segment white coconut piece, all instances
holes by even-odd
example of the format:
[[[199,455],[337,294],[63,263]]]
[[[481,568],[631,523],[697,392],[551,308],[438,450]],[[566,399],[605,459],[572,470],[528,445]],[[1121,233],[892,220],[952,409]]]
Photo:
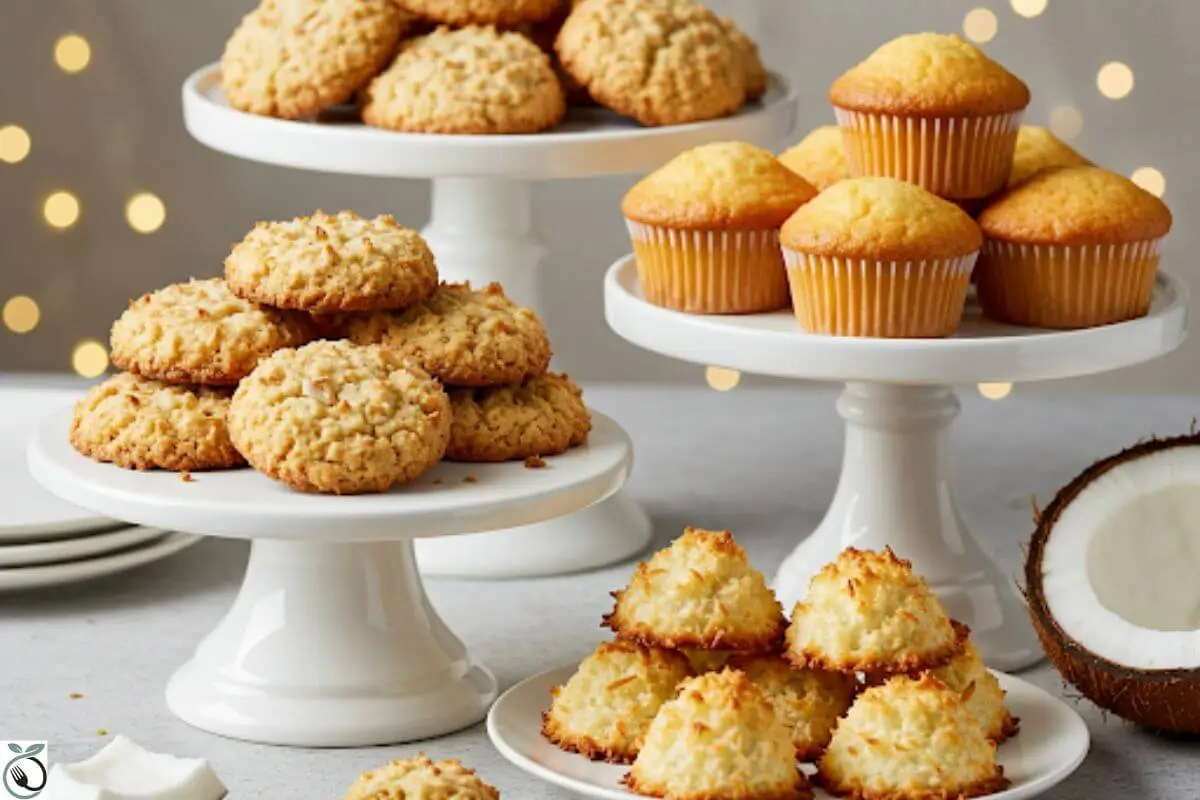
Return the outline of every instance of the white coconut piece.
[[[56,764],[51,770],[46,790],[42,795],[43,800],[221,800],[228,792],[206,760],[185,758],[148,751],[125,736],[118,735],[107,745],[90,758],[71,764]]]

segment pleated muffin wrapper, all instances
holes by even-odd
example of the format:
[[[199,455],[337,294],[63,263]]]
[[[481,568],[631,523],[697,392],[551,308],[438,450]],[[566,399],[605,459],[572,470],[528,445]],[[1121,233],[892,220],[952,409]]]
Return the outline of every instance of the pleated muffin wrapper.
[[[976,275],[976,287],[980,305],[985,315],[998,321],[1025,326],[1056,329],[1076,329],[1115,323],[1145,316],[1150,309],[1160,257],[1161,238],[1118,244],[1054,245],[1012,243],[988,238],[984,242]]]
[[[809,333],[840,336],[894,338],[939,338],[954,334],[962,318],[971,273],[978,253],[956,258],[913,261],[882,261],[815,255],[783,248],[795,314],[801,327]]]
[[[778,230],[688,230],[649,225],[626,219],[636,258],[639,281],[645,299],[655,305],[693,314],[746,314],[783,309],[789,305],[788,283],[780,248]]]
[[[914,183],[943,198],[965,201],[984,198],[1003,188],[1009,177],[1023,112],[962,118],[910,117],[858,111],[835,107],[835,114],[844,138],[848,170],[853,177],[875,176],[890,177]]]

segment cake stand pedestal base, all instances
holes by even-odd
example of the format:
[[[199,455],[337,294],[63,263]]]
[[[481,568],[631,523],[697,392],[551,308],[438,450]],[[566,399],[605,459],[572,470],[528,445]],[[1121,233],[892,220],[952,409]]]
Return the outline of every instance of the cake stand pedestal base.
[[[848,546],[877,550],[890,545],[899,557],[911,560],[917,573],[925,577],[952,617],[971,626],[972,638],[989,666],[1008,672],[1030,666],[1043,657],[1014,581],[1003,573],[969,533],[956,506],[946,464],[945,441],[949,427],[959,411],[959,402],[951,389],[940,386],[911,386],[876,383],[848,383],[838,401],[838,409],[846,424],[845,451],[840,479],[832,504],[820,526],[785,559],[774,578],[774,589],[787,610],[804,598],[810,578]]]
[[[255,539],[244,582],[232,609],[198,647],[192,660],[175,673],[167,689],[167,705],[183,720],[206,731],[235,738],[276,744],[315,747],[368,746],[414,741],[461,729],[482,719],[498,690],[493,674],[475,662],[430,605],[417,570],[411,542],[328,544]]]

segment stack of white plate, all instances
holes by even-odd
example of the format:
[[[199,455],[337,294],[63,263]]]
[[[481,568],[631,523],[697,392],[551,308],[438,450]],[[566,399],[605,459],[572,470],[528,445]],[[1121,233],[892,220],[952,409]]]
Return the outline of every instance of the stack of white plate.
[[[96,515],[65,503],[41,487],[29,473],[25,458],[27,438],[45,416],[68,406],[80,396],[81,390],[18,387],[10,384],[0,387],[0,590],[28,589],[75,582],[112,574],[164,558],[199,541],[198,537],[132,525]]]

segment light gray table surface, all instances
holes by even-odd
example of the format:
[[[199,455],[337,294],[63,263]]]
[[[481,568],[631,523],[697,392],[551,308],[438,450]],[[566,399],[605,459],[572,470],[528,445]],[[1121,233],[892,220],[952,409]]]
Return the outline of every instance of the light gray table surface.
[[[0,738],[49,739],[53,761],[83,759],[107,742],[96,730],[125,734],[153,750],[208,758],[236,798],[338,798],[359,772],[391,758],[424,751],[434,757],[458,756],[501,789],[508,800],[555,800],[572,796],[510,767],[491,746],[481,723],[459,734],[410,745],[349,750],[300,750],[242,743],[196,731],[169,714],[162,693],[168,677],[229,607],[246,563],[247,547],[243,542],[210,540],[165,561],[93,583],[0,597]],[[660,544],[688,525],[731,529],[767,575],[796,542],[815,527],[834,491],[843,435],[830,390],[739,388],[726,394],[700,388],[588,387],[589,403],[623,423],[636,443],[636,464],[629,488],[652,512]],[[986,401],[967,389],[949,453],[965,518],[1015,576],[1021,564],[1020,544],[1030,535],[1030,496],[1046,499],[1087,464],[1152,433],[1184,432],[1200,410],[1200,397],[1033,396],[1019,388],[1003,402]],[[608,592],[627,581],[630,562],[591,573],[535,580],[484,582],[429,580],[429,593],[447,622],[507,687],[528,676],[580,658],[602,637],[598,619],[609,607]],[[1077,705],[1093,734],[1092,752],[1077,773],[1047,796],[1068,800],[1192,800],[1200,797],[1200,743],[1157,737],[1102,715],[1085,701]],[[1022,676],[1053,692],[1069,696],[1055,672],[1043,663]]]

